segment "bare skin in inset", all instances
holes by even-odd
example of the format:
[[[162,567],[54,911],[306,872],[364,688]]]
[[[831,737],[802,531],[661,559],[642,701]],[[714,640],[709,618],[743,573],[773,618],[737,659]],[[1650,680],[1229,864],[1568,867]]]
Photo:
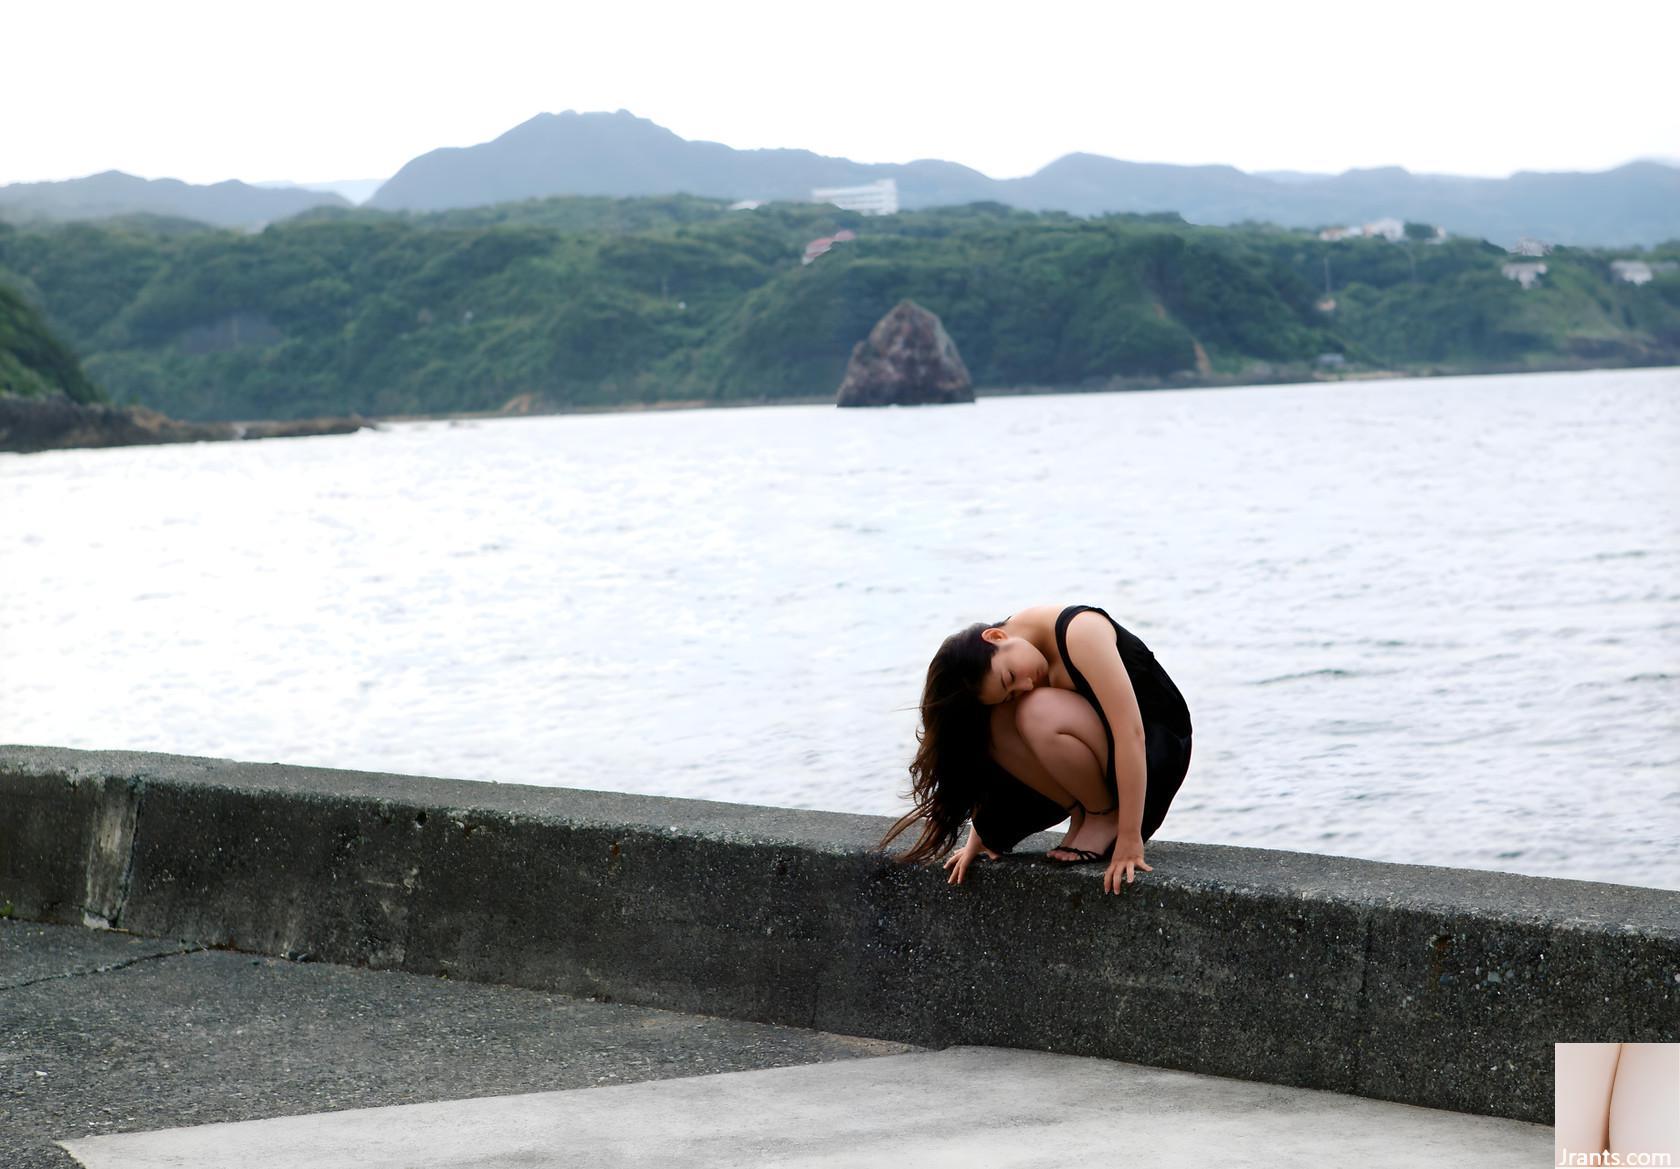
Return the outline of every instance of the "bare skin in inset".
[[[1667,1154],[1674,1163],[1680,1163],[1680,1043],[1566,1043],[1555,1045],[1555,1164],[1560,1165],[1603,1164],[1602,1154],[1614,1153],[1626,1164],[1631,1154]]]

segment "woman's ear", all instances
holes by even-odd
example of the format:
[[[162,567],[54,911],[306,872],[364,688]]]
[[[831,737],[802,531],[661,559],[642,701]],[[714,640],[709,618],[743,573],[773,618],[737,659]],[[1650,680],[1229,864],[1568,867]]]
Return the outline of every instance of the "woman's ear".
[[[1000,643],[1008,638],[1008,634],[1000,627],[992,627],[983,631],[982,635],[982,639],[995,644]]]

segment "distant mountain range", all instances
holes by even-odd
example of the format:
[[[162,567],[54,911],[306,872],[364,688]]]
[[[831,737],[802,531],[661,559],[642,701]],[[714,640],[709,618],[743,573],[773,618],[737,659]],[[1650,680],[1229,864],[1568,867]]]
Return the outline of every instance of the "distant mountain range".
[[[259,182],[252,185],[262,188],[303,190],[334,193],[354,203],[364,203],[383,183],[384,179],[348,179],[303,183],[285,180]]]
[[[118,171],[109,171],[83,178],[59,182],[18,183],[0,187],[0,218],[15,220],[58,220],[91,219],[140,213],[186,218],[225,227],[252,227],[322,205],[349,207],[350,202],[337,194],[294,188],[265,188],[235,180],[208,185],[189,184],[175,179],[146,180]]]
[[[439,210],[553,195],[652,195],[679,192],[734,199],[808,199],[812,189],[894,178],[906,209],[986,200],[1035,211],[1059,210],[1079,214],[1175,211],[1194,223],[1223,225],[1252,220],[1304,228],[1392,217],[1442,225],[1452,232],[1510,243],[1525,235],[1565,244],[1647,245],[1680,236],[1680,168],[1640,161],[1603,173],[1520,173],[1503,180],[1412,174],[1399,167],[1349,171],[1340,175],[1250,174],[1228,166],[1189,166],[1127,162],[1083,152],[1064,156],[1028,177],[999,180],[955,163],[929,159],[903,164],[864,164],[798,150],[736,150],[714,142],[690,141],[624,110],[613,113],[540,114],[486,144],[432,151],[409,162],[378,190],[367,205],[391,209]]]
[[[1135,163],[1084,153],[1065,155],[1029,177],[998,180],[951,161],[921,160],[903,164],[865,164],[794,149],[737,150],[719,143],[689,140],[622,109],[614,113],[542,113],[484,144],[431,151],[408,162],[364,204],[386,210],[435,211],[558,195],[635,196],[680,193],[736,200],[808,200],[813,188],[852,185],[892,177],[906,209],[985,201],[1031,210],[1093,215],[1109,212],[1176,212],[1192,223],[1222,225],[1254,220],[1299,228],[1354,224],[1389,217],[1443,226],[1450,232],[1510,244],[1523,235],[1563,244],[1615,246],[1650,245],[1680,237],[1680,167],[1644,160],[1603,172],[1519,172],[1506,180],[1414,174],[1397,167],[1355,170],[1332,176],[1287,172],[1247,173],[1231,167]],[[109,172],[78,181],[0,186],[0,217],[82,218],[145,211],[248,227],[322,204],[345,205],[335,193],[227,182],[205,188]]]

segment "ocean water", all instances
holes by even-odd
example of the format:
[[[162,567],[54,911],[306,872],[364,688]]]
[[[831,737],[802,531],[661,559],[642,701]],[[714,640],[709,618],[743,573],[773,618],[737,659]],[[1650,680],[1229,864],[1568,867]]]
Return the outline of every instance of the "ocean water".
[[[0,742],[151,750],[884,814],[901,812],[926,659],[948,631],[1037,603],[1100,604],[1148,642],[1187,696],[1196,724],[1195,762],[1159,837],[1680,888],[1680,369],[985,399],[973,406],[877,411],[787,407],[404,424],[346,437],[0,456]]]

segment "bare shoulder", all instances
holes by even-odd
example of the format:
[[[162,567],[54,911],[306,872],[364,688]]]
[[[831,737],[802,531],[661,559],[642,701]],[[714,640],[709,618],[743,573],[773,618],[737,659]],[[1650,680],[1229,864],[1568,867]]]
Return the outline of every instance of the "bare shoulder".
[[[1118,657],[1114,627],[1109,618],[1102,613],[1092,610],[1085,610],[1075,614],[1069,621],[1065,632],[1071,652],[1074,646],[1097,651],[1105,657],[1111,656]]]
[[[1141,714],[1129,674],[1119,653],[1114,626],[1104,614],[1087,610],[1076,614],[1069,620],[1066,635],[1070,666],[1079,669],[1094,692],[1106,718],[1117,733],[1126,727],[1141,735]]]

